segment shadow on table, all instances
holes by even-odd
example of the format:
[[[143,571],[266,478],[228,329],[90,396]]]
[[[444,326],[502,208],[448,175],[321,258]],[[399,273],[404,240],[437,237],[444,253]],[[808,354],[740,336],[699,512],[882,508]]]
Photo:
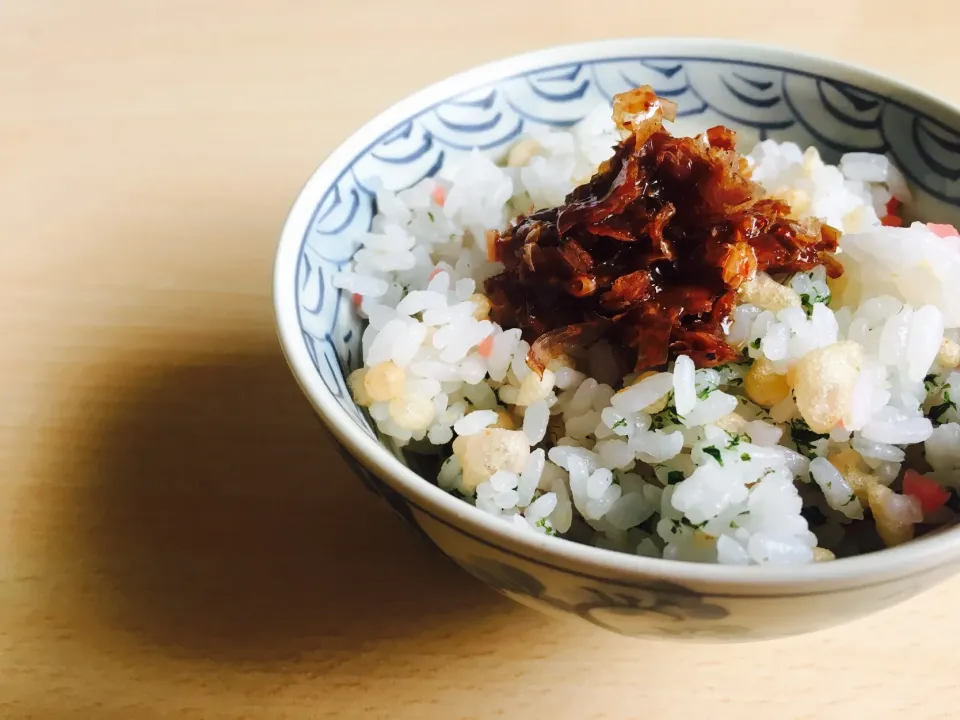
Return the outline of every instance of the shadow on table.
[[[91,457],[70,459],[77,482],[80,524],[76,534],[77,566],[97,573],[97,578],[83,578],[99,624],[130,634],[176,657],[195,657],[230,662],[270,661],[311,653],[352,653],[373,642],[410,640],[426,634],[457,634],[458,646],[469,646],[477,620],[492,614],[529,625],[531,613],[483,588],[422,541],[354,478],[331,446],[270,338],[252,348],[222,337],[209,339],[217,354],[160,356],[150,366],[127,366],[128,376],[110,385],[117,396],[96,399],[104,418],[91,432]]]

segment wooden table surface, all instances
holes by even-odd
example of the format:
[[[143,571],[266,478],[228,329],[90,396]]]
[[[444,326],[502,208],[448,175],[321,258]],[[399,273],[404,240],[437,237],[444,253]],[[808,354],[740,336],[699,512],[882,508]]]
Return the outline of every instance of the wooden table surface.
[[[355,481],[323,436],[285,367],[273,332],[270,296],[271,262],[282,219],[301,185],[321,158],[366,118],[427,82],[487,60],[543,45],[632,34],[688,34],[741,37],[821,52],[893,73],[956,102],[960,100],[947,0],[850,0],[613,2],[532,1],[340,0],[7,0],[0,7],[0,206],[0,718],[156,718],[383,718],[421,720],[471,718],[776,718],[956,718],[960,692],[956,663],[960,581],[949,583],[904,606],[832,632],[765,644],[703,647],[635,641],[543,617],[489,591],[427,549]]]

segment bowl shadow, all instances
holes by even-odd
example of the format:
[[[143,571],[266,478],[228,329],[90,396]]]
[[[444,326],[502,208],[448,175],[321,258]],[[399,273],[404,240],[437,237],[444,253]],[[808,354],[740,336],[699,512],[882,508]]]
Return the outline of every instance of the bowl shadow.
[[[76,518],[68,542],[71,560],[97,574],[84,579],[86,601],[99,623],[176,656],[237,663],[279,660],[307,653],[353,653],[369,644],[457,634],[468,644],[479,616],[513,617],[529,624],[532,613],[485,588],[424,542],[350,473],[297,388],[275,343],[224,337],[209,339],[217,354],[185,350],[151,358],[149,364],[110,364],[112,397],[96,399],[102,414],[91,431],[90,457],[70,458],[70,474],[77,477],[70,517]]]

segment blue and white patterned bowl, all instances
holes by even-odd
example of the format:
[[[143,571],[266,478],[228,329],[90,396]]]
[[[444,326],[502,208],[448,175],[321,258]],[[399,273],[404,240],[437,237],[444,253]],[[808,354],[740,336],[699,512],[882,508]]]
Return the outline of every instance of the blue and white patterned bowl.
[[[467,571],[520,602],[549,612],[573,614],[595,625],[628,635],[741,640],[795,634],[847,621],[906,599],[953,574],[960,566],[960,530],[950,530],[880,553],[792,569],[709,566],[634,557],[535,534],[524,534],[452,497],[418,475],[379,438],[346,389],[345,376],[358,365],[361,324],[346,296],[330,284],[330,276],[350,260],[352,238],[367,230],[375,211],[371,180],[399,190],[437,172],[447,161],[476,147],[498,156],[526,129],[538,125],[567,127],[619,91],[646,83],[679,104],[678,133],[723,123],[739,131],[744,148],[765,136],[819,147],[828,162],[851,149],[887,153],[904,172],[916,196],[912,210],[924,219],[956,223],[960,218],[960,111],[896,81],[833,61],[742,43],[687,39],[636,39],[554,48],[500,61],[445,80],[397,104],[356,132],[321,165],[296,200],[282,233],[275,268],[275,304],[280,337],[294,375],[364,483]]]

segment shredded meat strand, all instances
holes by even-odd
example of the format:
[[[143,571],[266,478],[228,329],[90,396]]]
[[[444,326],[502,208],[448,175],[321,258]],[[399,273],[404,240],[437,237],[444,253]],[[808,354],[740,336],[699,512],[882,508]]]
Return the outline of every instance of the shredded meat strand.
[[[518,217],[506,231],[488,237],[490,257],[504,263],[504,271],[485,282],[493,319],[504,326],[519,327],[532,346],[527,363],[540,373],[549,361],[605,337],[624,366],[639,371],[662,365],[679,354],[688,354],[700,368],[715,366],[735,359],[739,352],[725,341],[724,325],[733,309],[736,289],[760,270],[773,274],[803,271],[823,263],[832,277],[838,277],[843,268],[831,254],[837,248],[839,232],[814,220],[793,220],[788,204],[766,196],[750,178],[745,159],[736,152],[736,133],[719,125],[694,138],[675,138],[663,129],[663,120],[675,117],[676,105],[656,96],[651,88],[643,87],[615,96],[614,117],[622,137],[613,154],[587,183],[574,189],[560,206]]]

